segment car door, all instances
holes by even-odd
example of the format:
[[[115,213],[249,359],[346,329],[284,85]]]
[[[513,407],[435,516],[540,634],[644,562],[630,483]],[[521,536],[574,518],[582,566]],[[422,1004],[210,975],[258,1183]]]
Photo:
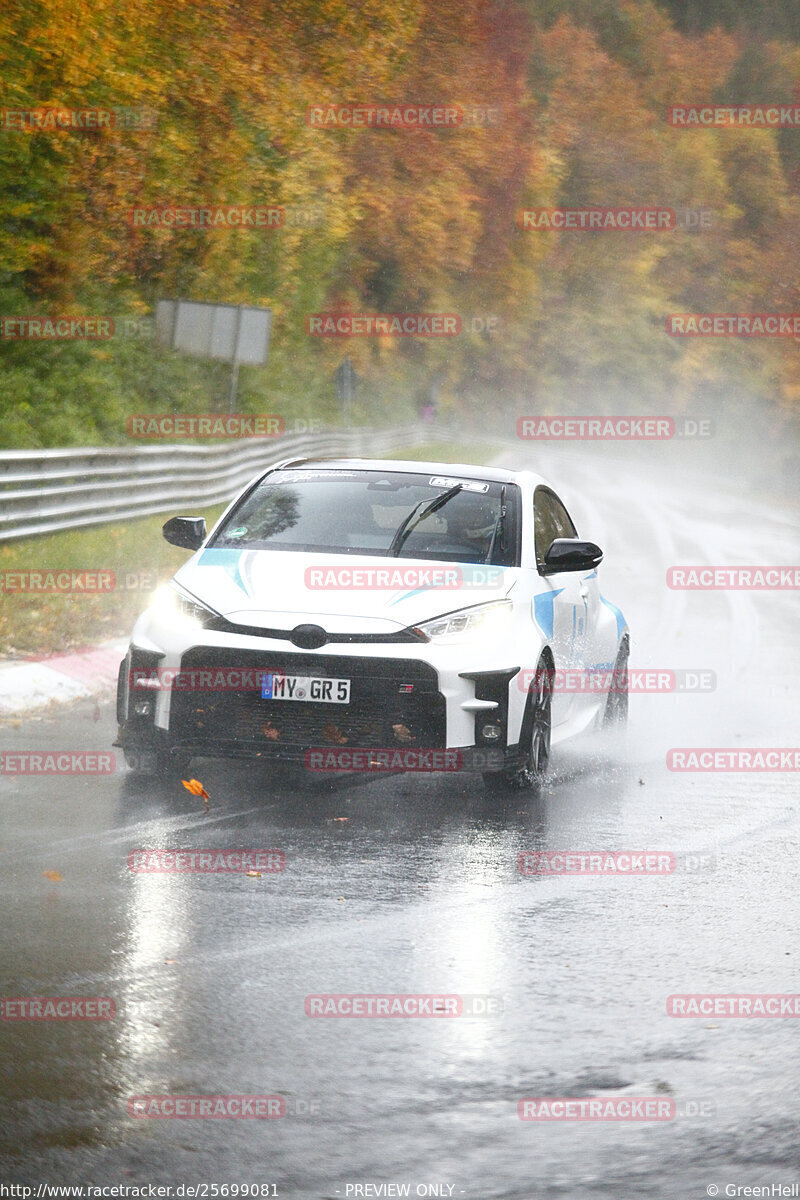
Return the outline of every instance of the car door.
[[[555,658],[556,674],[553,702],[553,723],[558,726],[587,708],[587,695],[582,690],[581,670],[588,665],[592,623],[596,619],[597,593],[596,572],[562,572],[548,576],[540,575],[538,592],[534,597],[534,617],[541,630],[551,641]],[[547,549],[555,538],[574,538],[579,535],[563,503],[549,487],[538,486],[534,494],[534,534],[537,569],[542,567]]]

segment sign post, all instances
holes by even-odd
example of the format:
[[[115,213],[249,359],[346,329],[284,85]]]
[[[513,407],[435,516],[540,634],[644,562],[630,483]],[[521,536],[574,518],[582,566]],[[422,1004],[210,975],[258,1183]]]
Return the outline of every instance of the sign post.
[[[235,329],[233,342],[232,363],[229,397],[229,411],[232,415],[236,410],[236,398],[238,385],[241,325],[241,307],[237,306],[236,312]]]
[[[354,396],[357,378],[351,359],[348,355],[341,362],[334,375],[338,398],[342,403],[343,422],[346,427],[350,425],[350,406]]]

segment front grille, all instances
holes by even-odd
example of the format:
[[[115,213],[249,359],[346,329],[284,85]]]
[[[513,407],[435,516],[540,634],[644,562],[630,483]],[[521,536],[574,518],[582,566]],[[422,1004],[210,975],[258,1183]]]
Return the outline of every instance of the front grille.
[[[428,639],[423,633],[415,632],[412,627],[389,633],[360,634],[356,633],[334,633],[326,632],[326,644],[340,643],[359,644],[425,643]],[[292,642],[294,630],[245,625],[235,623],[222,616],[216,616],[206,622],[206,628],[218,632]]]
[[[170,722],[170,742],[196,746],[209,742],[261,754],[315,747],[383,748],[397,746],[443,749],[446,745],[446,703],[438,691],[437,673],[425,663],[404,660],[354,658],[317,653],[297,654],[195,647],[182,657],[181,672],[248,670],[260,681],[260,674],[271,671],[291,675],[351,679],[349,704],[264,700],[259,690],[173,691]]]

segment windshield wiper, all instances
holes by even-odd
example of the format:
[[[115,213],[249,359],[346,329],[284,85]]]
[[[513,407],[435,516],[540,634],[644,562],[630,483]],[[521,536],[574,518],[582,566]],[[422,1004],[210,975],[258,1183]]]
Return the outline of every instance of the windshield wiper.
[[[454,496],[463,489],[463,484],[458,483],[443,493],[429,501],[420,501],[403,520],[394,535],[387,551],[387,556],[397,556],[404,543],[413,530],[424,518],[435,512],[445,504]]]
[[[501,489],[500,503],[500,507],[497,519],[494,526],[484,563],[487,564],[491,563],[494,547],[499,533],[499,544],[501,551],[505,552],[506,547],[505,534],[505,519],[507,510],[505,505],[506,493],[506,487],[504,484]]]

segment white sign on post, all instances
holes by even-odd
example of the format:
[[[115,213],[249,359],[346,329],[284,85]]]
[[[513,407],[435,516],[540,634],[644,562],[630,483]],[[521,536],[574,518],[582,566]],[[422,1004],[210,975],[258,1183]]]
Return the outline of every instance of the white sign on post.
[[[268,355],[272,317],[271,310],[244,305],[222,305],[178,299],[158,301],[156,307],[156,342],[160,345],[193,355],[232,362],[232,370],[230,398],[231,412],[234,406],[239,364],[258,365],[265,363]]]

